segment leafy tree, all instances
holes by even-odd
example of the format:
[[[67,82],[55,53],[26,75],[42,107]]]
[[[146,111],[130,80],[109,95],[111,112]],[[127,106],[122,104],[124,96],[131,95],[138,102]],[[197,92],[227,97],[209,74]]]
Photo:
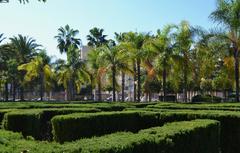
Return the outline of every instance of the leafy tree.
[[[88,36],[87,34],[88,46],[94,47],[96,47],[94,48],[99,47],[103,45],[106,45],[108,42],[109,41],[105,38],[108,36],[103,34],[104,30],[105,29],[100,29],[96,27],[95,27],[89,31],[90,33]]]
[[[216,36],[223,39],[223,40],[231,42],[231,44],[230,48],[233,50],[234,54],[234,64],[235,74],[236,94],[236,101],[239,102],[239,53],[240,47],[239,43],[240,39],[240,32],[239,34],[240,26],[240,1],[238,0],[217,0],[217,9],[213,12],[211,13],[210,18],[214,21],[221,24],[224,29],[225,32],[217,33]]]
[[[123,70],[130,70],[128,67],[128,57],[124,51],[122,50],[117,46],[116,47],[114,42],[109,42],[109,44],[108,45],[101,48],[100,58],[105,61],[105,63],[107,70],[110,70],[112,74],[112,83],[113,97],[113,101],[116,101],[116,80],[117,72]]]
[[[68,50],[71,45],[74,45],[75,48],[79,48],[81,45],[81,40],[75,37],[79,34],[79,31],[77,30],[71,29],[69,25],[64,26],[66,27],[61,27],[58,29],[58,33],[59,32],[57,36],[54,37],[56,38],[58,42],[58,46],[57,46],[60,51],[60,53],[67,53],[68,55]]]
[[[28,63],[18,66],[18,70],[22,71],[26,71],[24,78],[26,82],[30,82],[35,79],[38,79],[40,84],[40,98],[42,102],[43,100],[44,91],[49,90],[51,87],[51,83],[54,76],[50,63],[50,57],[48,56],[47,55],[45,51],[41,51],[39,54]]]
[[[102,78],[106,71],[106,69],[101,65],[102,61],[98,58],[100,52],[99,49],[99,47],[101,47],[105,45],[107,45],[108,41],[106,38],[108,36],[103,34],[104,30],[96,27],[95,27],[88,32],[91,34],[87,35],[88,45],[91,49],[90,53],[88,55],[88,65],[89,73],[91,77],[92,87],[93,89],[95,82],[97,85],[98,97],[98,101],[101,101],[102,99]]]
[[[89,76],[86,70],[85,63],[80,58],[80,50],[73,45],[72,45],[66,50],[68,50],[67,59],[68,59],[66,64],[62,65],[58,72],[57,76],[58,84],[63,84],[63,85],[67,91],[67,100],[69,100],[70,101],[75,99],[75,96],[76,90],[79,94],[82,84],[87,84],[85,83],[89,82]]]
[[[137,101],[140,102],[141,92],[141,61],[144,57],[144,45],[147,40],[149,37],[149,35],[147,34],[130,32],[125,35],[126,42],[127,41],[124,45],[126,46],[127,50],[129,50],[131,53],[132,62],[134,74],[134,95],[136,95],[135,91],[136,91],[135,81],[136,83],[137,81]],[[136,96],[134,96],[134,101],[136,101]]]
[[[99,58],[100,56],[100,52],[101,52],[99,48],[95,48],[91,50],[90,50],[87,56],[87,64],[88,74],[90,75],[91,85],[94,89],[97,84],[98,98],[97,100],[100,101],[102,100],[102,93],[101,95],[102,89],[102,79],[106,72],[106,68],[103,65],[103,60]]]
[[[29,0],[19,0],[19,2],[25,4],[25,3],[29,3]],[[0,0],[0,3],[9,3],[9,0]],[[40,2],[46,2],[48,0],[37,0]]]
[[[170,61],[172,57],[173,53],[173,46],[171,37],[171,33],[172,29],[176,26],[172,25],[166,25],[162,31],[158,30],[157,32],[157,36],[153,39],[151,44],[157,61],[157,62],[155,63],[160,64],[156,66],[162,68],[162,72],[163,90],[163,99],[165,102],[166,97],[167,89],[166,90],[167,74],[167,69],[168,71],[171,67],[171,65]]]
[[[16,36],[18,37],[13,36],[15,37],[10,38],[12,49],[15,50],[16,56],[17,61],[18,65],[24,64],[30,62],[36,54],[36,52],[41,45],[37,44],[35,39],[20,35]],[[23,102],[24,100],[24,78],[25,72],[21,71],[19,75],[20,75],[20,98]]]
[[[189,66],[191,65],[190,56],[193,43],[193,38],[195,34],[194,30],[187,21],[182,21],[178,27],[176,33],[174,34],[175,40],[175,51],[174,60],[180,64],[181,64],[183,77],[183,82],[184,88],[183,86],[184,94],[184,101],[187,102],[188,80],[189,82],[188,77],[189,76],[191,67]]]

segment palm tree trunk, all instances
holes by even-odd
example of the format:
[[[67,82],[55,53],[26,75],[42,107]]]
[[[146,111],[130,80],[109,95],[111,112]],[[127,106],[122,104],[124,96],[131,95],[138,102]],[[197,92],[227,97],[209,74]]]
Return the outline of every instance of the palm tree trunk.
[[[9,96],[8,87],[8,83],[5,83],[5,101],[8,101],[8,94]]]
[[[149,95],[149,102],[153,101],[152,100],[152,94],[150,90]]]
[[[13,87],[13,91],[12,93],[13,99],[14,102],[16,98],[16,83],[15,79],[13,79],[12,85]]]
[[[24,101],[24,88],[22,84],[21,83],[20,90],[20,100],[23,101]]]
[[[167,76],[166,72],[166,68],[164,66],[162,75],[163,81],[163,100],[165,103],[166,99],[166,74]]]
[[[43,101],[44,85],[44,75],[42,71],[40,74],[40,100]]]
[[[116,73],[116,69],[114,65],[112,68],[112,81],[113,95],[113,102],[116,102],[116,77],[115,79]]]
[[[136,85],[137,77],[137,73],[136,64],[134,60],[133,64],[134,63],[133,67],[134,73],[134,102],[136,102],[136,94],[137,96],[136,91]]]
[[[137,101],[140,102],[141,100],[141,75],[140,66],[141,62],[138,58],[137,63],[137,79],[138,83],[137,81],[138,85],[138,87],[137,90],[138,88],[137,93]]]
[[[239,102],[239,58],[238,53],[239,55],[238,49],[239,48],[235,47],[234,55],[235,63],[235,76],[236,90],[236,102]]]
[[[99,81],[98,84],[98,100],[99,102],[102,101],[101,88],[101,81]]]
[[[122,97],[121,98],[123,103],[125,100],[125,91],[124,93],[125,87],[125,74],[126,73],[122,72],[122,96],[121,94]]]
[[[184,83],[184,90],[183,88],[184,92],[184,102],[187,102],[187,74],[188,64],[187,60],[184,60],[183,74],[184,76],[183,77],[184,81],[183,79]]]

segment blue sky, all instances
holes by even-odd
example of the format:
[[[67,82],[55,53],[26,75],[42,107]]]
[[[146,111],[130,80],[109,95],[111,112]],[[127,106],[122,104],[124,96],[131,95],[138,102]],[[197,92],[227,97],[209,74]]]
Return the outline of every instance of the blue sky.
[[[4,33],[8,37],[19,34],[27,35],[35,39],[46,48],[49,55],[54,55],[59,58],[64,58],[65,56],[60,54],[56,47],[57,43],[54,37],[57,33],[57,29],[61,26],[68,24],[73,28],[80,31],[79,37],[81,38],[84,44],[86,44],[86,36],[91,28],[95,27],[104,28],[107,35],[112,38],[114,32],[125,32],[129,31],[148,32],[154,32],[158,29],[163,27],[164,25],[172,23],[177,24],[182,20],[188,20],[193,25],[199,25],[205,28],[209,28],[215,25],[209,20],[208,16],[215,8],[216,0],[48,0],[47,3],[40,3],[35,0],[30,0],[31,2],[25,5],[17,3],[17,0],[11,0],[9,4],[0,4],[0,11],[1,9],[0,17],[1,21],[0,26],[0,33]]]

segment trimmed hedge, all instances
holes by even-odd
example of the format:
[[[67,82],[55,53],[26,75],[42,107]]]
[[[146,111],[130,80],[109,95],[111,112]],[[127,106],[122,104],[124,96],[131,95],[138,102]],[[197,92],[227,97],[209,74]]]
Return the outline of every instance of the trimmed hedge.
[[[200,110],[218,110],[235,111],[240,111],[240,105],[236,103],[229,103],[209,104],[194,104],[188,103],[190,104],[185,103],[181,104],[182,103],[161,103],[154,105],[150,105],[146,106],[146,108],[150,108],[165,109],[183,109]],[[128,108],[127,108],[125,109],[130,109]],[[134,109],[133,107],[132,109]]]
[[[162,119],[164,118],[165,122],[174,121],[192,120],[195,119],[210,119],[217,120],[221,123],[220,134],[221,132],[220,143],[222,153],[233,153],[240,152],[240,112],[228,111],[220,111],[200,110],[161,110],[153,109],[150,111],[154,111],[159,112],[159,113]]]
[[[71,141],[87,137],[98,136],[114,132],[121,131],[127,131],[136,132],[142,129],[152,127],[161,124],[158,119],[158,113],[144,112],[134,112],[130,111],[128,112],[110,112],[90,113],[86,114],[82,113],[72,114],[67,115],[55,116],[52,120],[53,133],[55,141],[62,143],[66,141]]]
[[[211,120],[196,120],[188,122],[179,122],[167,124],[162,127],[157,127],[140,131],[139,133],[133,134],[135,133],[126,132],[116,133],[100,137],[96,137],[89,139],[85,139],[79,140],[75,142],[70,143],[66,143],[62,145],[54,143],[41,142],[29,140],[24,140],[22,136],[16,133],[12,133],[0,130],[0,146],[1,152],[8,153],[19,153],[25,150],[34,153],[61,153],[65,152],[70,153],[160,153],[158,152],[167,153],[180,153],[178,152],[187,153],[219,153],[219,122]]]
[[[193,103],[204,102],[216,102],[214,103],[218,102],[218,103],[222,101],[222,99],[223,98],[214,96],[208,95],[197,95],[193,97],[192,100]]]
[[[52,135],[51,133],[52,129],[51,124],[51,118],[52,118],[56,115],[69,114],[78,112],[91,113],[100,111],[100,110],[92,108],[63,108],[61,109],[41,109],[21,110],[13,111],[5,114],[4,116],[3,123],[3,127],[4,129],[16,132],[20,132],[22,133],[24,137],[29,136],[31,136],[38,140],[50,140],[52,139]]]
[[[219,134],[219,123],[215,121],[205,120],[195,120],[197,121],[185,122],[179,122],[167,124],[162,127],[157,127],[145,130],[143,130],[136,134],[128,133],[117,133],[96,138],[88,139],[83,139],[70,144],[70,143],[65,144],[68,148],[72,148],[70,152],[93,153],[160,153],[158,152],[167,153],[219,153],[219,140],[218,142]]]

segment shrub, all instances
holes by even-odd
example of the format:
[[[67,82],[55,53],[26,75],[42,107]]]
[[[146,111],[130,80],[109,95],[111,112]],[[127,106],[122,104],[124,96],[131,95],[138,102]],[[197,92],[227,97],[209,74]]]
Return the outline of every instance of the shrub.
[[[178,122],[164,125],[163,127],[157,127],[140,131],[139,133],[124,132],[107,135],[100,137],[96,137],[89,139],[85,139],[79,140],[75,142],[70,143],[66,143],[62,145],[52,142],[51,143],[45,142],[41,142],[30,140],[26,140],[19,134],[0,130],[0,152],[7,153],[19,153],[25,150],[29,150],[29,152],[36,153],[61,153],[65,152],[70,153],[134,153],[151,153],[166,152],[177,153],[181,152],[188,153],[218,153],[219,143],[218,145],[219,131],[219,123],[215,121],[209,120],[196,120],[189,122]]]
[[[118,131],[129,131],[136,132],[141,129],[150,127],[158,125],[158,113],[144,112],[103,112],[101,113],[78,114],[71,114],[67,115],[57,116],[52,119],[52,124],[53,130],[54,140],[58,142],[71,141],[81,138],[87,137],[98,136]]]
[[[193,104],[195,102],[220,102],[223,100],[219,97],[208,95],[202,96],[204,95],[197,95],[193,97],[192,100]]]
[[[67,114],[77,112],[83,112],[87,113],[91,112],[95,112],[99,111],[98,109],[88,108],[63,108],[61,109],[39,109],[23,110],[19,110],[13,111],[9,113],[6,113],[4,117],[3,124],[4,129],[16,132],[22,132],[22,133],[24,137],[29,136],[33,136],[35,139],[40,140],[51,140],[52,136],[51,131],[52,130],[50,120],[51,122],[51,118],[57,115]]]
[[[207,120],[195,120],[197,121],[185,122],[179,122],[167,124],[162,127],[156,127],[149,129],[143,130],[136,134],[123,132],[104,136],[102,137],[97,137],[90,139],[84,139],[77,141],[73,143],[66,143],[64,147],[72,149],[68,152],[94,153],[157,153],[161,152],[165,153],[180,153],[178,152],[187,153],[219,153],[219,140],[218,142],[219,134],[219,123],[215,121]]]

